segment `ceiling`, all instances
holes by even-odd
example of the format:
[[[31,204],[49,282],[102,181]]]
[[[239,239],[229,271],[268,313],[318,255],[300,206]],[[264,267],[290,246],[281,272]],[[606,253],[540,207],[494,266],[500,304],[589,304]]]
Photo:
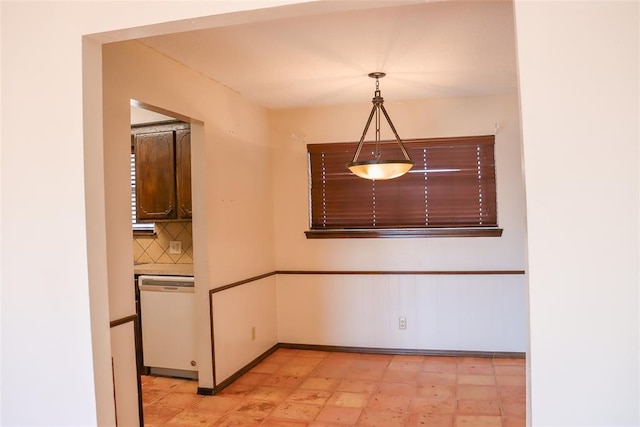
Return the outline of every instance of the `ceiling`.
[[[140,40],[152,48],[217,81],[259,104],[274,109],[367,102],[372,96],[376,83],[366,75],[374,71],[384,71],[388,75],[380,81],[380,89],[386,101],[431,98],[478,96],[512,93],[517,91],[517,82],[513,6],[511,0],[493,1],[441,1],[318,14],[310,16],[276,19],[260,22],[227,26],[146,38]]]

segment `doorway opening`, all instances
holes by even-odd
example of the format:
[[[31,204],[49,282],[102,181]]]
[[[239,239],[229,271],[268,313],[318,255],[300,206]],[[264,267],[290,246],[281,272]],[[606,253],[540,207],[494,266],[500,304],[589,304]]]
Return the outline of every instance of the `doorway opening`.
[[[144,407],[142,403],[143,375],[154,375],[198,379],[198,366],[196,331],[196,303],[194,271],[193,216],[191,176],[191,119],[135,100],[131,100],[130,124],[131,128],[130,172],[131,188],[131,211],[135,297],[137,321],[135,327],[135,345],[138,391],[138,405],[140,424],[144,425]]]

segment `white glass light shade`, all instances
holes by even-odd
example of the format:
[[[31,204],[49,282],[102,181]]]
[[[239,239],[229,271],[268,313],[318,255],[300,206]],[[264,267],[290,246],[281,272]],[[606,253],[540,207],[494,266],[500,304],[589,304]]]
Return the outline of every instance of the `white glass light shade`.
[[[362,178],[373,180],[386,180],[396,178],[401,176],[408,172],[413,167],[413,162],[409,160],[374,160],[372,161],[366,161],[352,162],[347,165],[348,169],[356,175]]]

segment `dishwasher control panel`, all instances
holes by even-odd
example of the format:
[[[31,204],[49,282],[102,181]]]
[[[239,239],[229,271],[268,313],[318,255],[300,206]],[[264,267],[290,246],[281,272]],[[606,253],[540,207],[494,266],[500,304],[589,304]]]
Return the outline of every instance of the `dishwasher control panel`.
[[[147,290],[152,290],[156,287],[165,288],[165,287],[190,288],[194,288],[194,278],[191,276],[162,276],[142,275],[138,277],[138,283],[139,289],[145,288]]]

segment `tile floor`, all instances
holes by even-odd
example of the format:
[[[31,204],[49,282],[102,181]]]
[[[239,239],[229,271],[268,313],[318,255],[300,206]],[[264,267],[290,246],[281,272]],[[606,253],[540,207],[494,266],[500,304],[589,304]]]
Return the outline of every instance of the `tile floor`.
[[[310,427],[379,426],[480,427],[525,427],[525,359],[382,355],[279,349],[216,396],[196,395],[197,382],[188,380],[149,376],[142,378],[145,426],[258,426],[271,427],[306,426]]]

